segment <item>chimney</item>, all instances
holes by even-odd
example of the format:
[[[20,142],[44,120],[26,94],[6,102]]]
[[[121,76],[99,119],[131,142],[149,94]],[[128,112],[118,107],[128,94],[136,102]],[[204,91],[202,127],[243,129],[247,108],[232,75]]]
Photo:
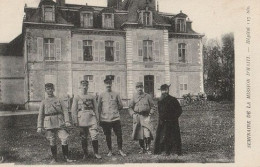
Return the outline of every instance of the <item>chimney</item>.
[[[122,0],[107,0],[107,7],[111,7],[115,9],[121,9],[122,4]]]
[[[65,0],[56,0],[57,7],[58,6],[65,6]]]
[[[192,30],[192,22],[188,17],[188,20],[186,22],[186,31],[191,30]]]

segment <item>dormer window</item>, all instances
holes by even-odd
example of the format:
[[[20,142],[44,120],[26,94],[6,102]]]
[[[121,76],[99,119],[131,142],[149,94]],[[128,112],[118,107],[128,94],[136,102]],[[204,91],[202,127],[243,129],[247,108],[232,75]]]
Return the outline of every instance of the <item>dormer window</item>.
[[[55,20],[55,10],[54,6],[43,6],[43,20],[46,22],[54,22]]]
[[[177,28],[177,32],[186,32],[186,26],[185,19],[177,19],[177,25],[176,23]]]
[[[140,12],[141,23],[145,26],[152,26],[153,16],[152,17],[152,12],[147,9],[145,10]]]
[[[103,28],[114,28],[114,14],[110,13],[104,13],[103,12],[102,17],[103,23],[102,21],[103,25]]]
[[[91,12],[81,12],[81,27],[88,28],[94,27],[93,26],[93,13]]]

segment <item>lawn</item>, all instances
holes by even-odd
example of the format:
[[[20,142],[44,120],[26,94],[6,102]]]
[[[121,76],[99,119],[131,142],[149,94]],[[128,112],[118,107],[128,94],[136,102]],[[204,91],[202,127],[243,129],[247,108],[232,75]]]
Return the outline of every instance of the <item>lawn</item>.
[[[180,119],[180,124],[182,139],[183,156],[145,155],[138,154],[139,149],[138,142],[131,140],[132,125],[132,121],[126,110],[122,111],[121,115],[121,119],[123,134],[123,149],[129,155],[126,157],[117,156],[117,150],[116,139],[114,135],[112,137],[113,140],[114,156],[110,157],[106,157],[107,150],[105,138],[100,128],[99,143],[100,146],[99,151],[102,156],[102,160],[97,160],[92,157],[85,161],[81,161],[82,155],[82,150],[80,144],[79,132],[78,129],[70,129],[69,131],[71,135],[69,141],[70,154],[72,158],[77,160],[75,164],[90,164],[141,163],[221,163],[225,162],[230,163],[234,162],[234,104],[227,102],[223,103],[209,102],[200,106],[195,105],[183,107],[183,113]],[[5,155],[6,159],[6,162],[20,164],[48,164],[50,160],[51,155],[47,140],[43,136],[36,133],[36,127],[37,115],[24,115],[20,116],[0,117],[0,154]],[[152,118],[152,122],[154,126],[154,133],[157,125],[157,113]],[[61,148],[59,144],[59,160],[62,156]],[[92,147],[89,142],[89,149],[92,154]],[[65,164],[64,162],[60,161],[60,164]]]

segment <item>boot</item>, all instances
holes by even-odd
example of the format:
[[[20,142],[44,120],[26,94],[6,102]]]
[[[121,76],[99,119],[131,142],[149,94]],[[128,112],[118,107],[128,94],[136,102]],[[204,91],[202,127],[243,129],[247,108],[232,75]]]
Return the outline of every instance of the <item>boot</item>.
[[[68,145],[62,145],[62,150],[64,158],[66,162],[74,162],[74,160],[69,159],[68,156]]]
[[[148,155],[151,155],[152,153],[150,149],[151,141],[150,137],[146,138],[145,142],[146,140],[146,151]]]
[[[144,140],[141,140],[140,138],[139,142],[140,148],[141,148],[139,152],[139,154],[141,154],[145,153]]]
[[[82,145],[82,148],[84,153],[83,160],[87,159],[88,155],[89,157],[88,152],[88,143],[86,139],[81,141]]]
[[[98,140],[93,140],[92,143],[95,157],[98,159],[101,159],[101,157],[98,153]]]
[[[51,148],[52,158],[51,163],[56,163],[57,161],[57,146],[55,145],[53,146],[51,146]]]

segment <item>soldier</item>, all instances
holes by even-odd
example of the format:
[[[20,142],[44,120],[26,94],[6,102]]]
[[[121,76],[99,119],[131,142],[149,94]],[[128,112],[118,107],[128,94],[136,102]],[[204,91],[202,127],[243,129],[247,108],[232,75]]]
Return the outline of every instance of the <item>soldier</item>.
[[[153,113],[155,109],[154,104],[152,97],[148,94],[143,92],[143,83],[141,82],[137,82],[136,85],[137,94],[134,94],[133,98],[130,102],[129,108],[129,112],[133,119],[133,131],[132,136],[133,140],[139,140],[139,144],[142,150],[138,153],[143,153],[152,154],[151,150],[150,152],[150,147],[151,141],[153,138],[152,131],[152,127],[150,117]]]
[[[56,135],[57,137],[57,134],[61,141],[62,145],[62,150],[64,158],[67,162],[74,162],[68,158],[68,142],[67,142],[69,135],[67,131],[66,132],[66,127],[70,127],[72,125],[69,121],[69,116],[68,111],[65,104],[63,104],[62,100],[54,96],[53,92],[55,91],[54,86],[52,83],[48,83],[46,84],[45,85],[45,92],[47,93],[48,97],[44,100],[41,103],[39,111],[38,119],[37,132],[39,133],[43,133],[43,130],[46,129],[46,138],[49,140],[51,148],[52,158],[51,164],[57,162],[57,154]]]
[[[162,94],[161,97],[158,102],[158,112],[159,114],[158,125],[156,133],[155,143],[154,154],[160,154],[164,152],[168,155],[172,153],[175,154],[181,155],[182,154],[181,147],[181,139],[179,123],[178,119],[182,113],[182,109],[177,99],[169,94],[169,88],[170,86],[166,84],[162,84],[160,88]]]
[[[123,107],[120,97],[120,96],[111,89],[112,85],[112,76],[107,76],[104,82],[106,86],[107,91],[101,94],[100,95],[98,99],[98,108],[100,115],[100,126],[101,126],[106,137],[106,140],[109,151],[107,155],[108,156],[112,156],[112,149],[111,132],[112,128],[117,137],[117,141],[119,153],[123,157],[127,155],[122,151],[122,134],[120,118],[119,112]]]
[[[80,134],[82,147],[84,154],[83,159],[86,159],[88,156],[88,144],[87,137],[89,132],[90,135],[92,140],[92,144],[94,152],[94,154],[97,159],[101,159],[101,157],[98,153],[98,125],[99,119],[96,100],[94,96],[89,94],[88,93],[88,81],[84,80],[80,82],[81,86],[81,94],[75,97],[74,97],[72,105],[72,109],[71,109],[73,117],[73,121],[75,126],[79,126],[80,130]]]

